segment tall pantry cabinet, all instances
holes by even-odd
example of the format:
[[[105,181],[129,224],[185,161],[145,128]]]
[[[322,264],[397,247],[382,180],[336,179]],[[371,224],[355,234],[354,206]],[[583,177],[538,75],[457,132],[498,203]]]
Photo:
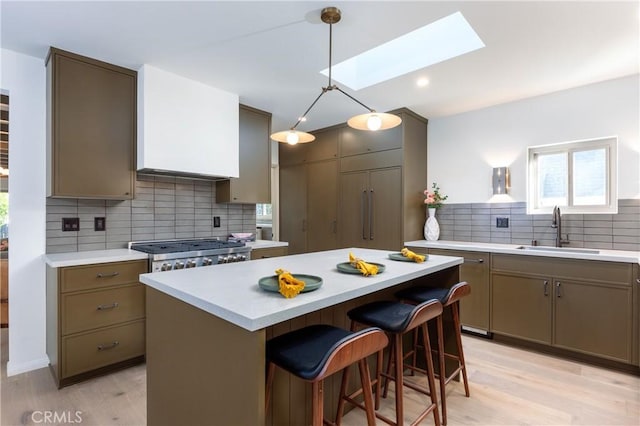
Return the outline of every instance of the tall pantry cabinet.
[[[421,239],[425,216],[422,192],[426,186],[427,134],[427,120],[406,109],[394,111],[402,117],[403,123],[396,128],[377,132],[358,131],[342,125],[316,132],[316,140],[308,144],[295,146],[280,145],[280,238],[290,244],[290,253],[296,253],[345,247],[363,247],[393,250],[401,250],[403,241]],[[326,154],[323,160],[309,154],[310,151]],[[338,147],[335,160],[328,159],[334,147]]]
[[[315,133],[316,139],[313,143],[293,146],[281,144],[279,151],[280,173],[280,239],[289,243],[289,254],[320,251],[336,248],[337,244],[338,145],[338,129],[331,128]]]

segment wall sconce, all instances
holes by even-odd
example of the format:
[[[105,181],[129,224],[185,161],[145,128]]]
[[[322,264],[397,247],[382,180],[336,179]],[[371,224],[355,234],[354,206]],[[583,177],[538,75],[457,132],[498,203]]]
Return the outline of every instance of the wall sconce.
[[[493,169],[493,177],[492,181],[493,185],[493,194],[507,194],[510,187],[510,176],[508,167],[498,167]]]

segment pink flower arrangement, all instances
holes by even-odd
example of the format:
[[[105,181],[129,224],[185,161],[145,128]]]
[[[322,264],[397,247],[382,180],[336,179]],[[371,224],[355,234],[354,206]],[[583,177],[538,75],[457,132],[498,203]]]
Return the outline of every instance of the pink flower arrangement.
[[[424,194],[426,197],[424,201],[428,208],[437,208],[442,207],[443,203],[449,196],[443,195],[439,192],[441,190],[435,181],[432,185],[432,191],[424,190]]]

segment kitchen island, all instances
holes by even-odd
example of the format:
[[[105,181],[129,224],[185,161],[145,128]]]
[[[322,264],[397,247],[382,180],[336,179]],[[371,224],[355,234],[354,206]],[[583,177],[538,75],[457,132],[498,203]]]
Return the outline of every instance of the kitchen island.
[[[422,264],[389,260],[389,251],[352,248],[197,268],[140,275],[140,281],[147,285],[146,299],[147,307],[147,403],[148,425],[167,424],[218,425],[304,424],[310,416],[310,399],[305,395],[311,390],[305,383],[281,372],[276,374],[273,405],[267,419],[264,411],[265,342],[271,337],[315,323],[326,323],[348,328],[347,310],[374,300],[393,298],[393,293],[404,287],[416,284],[449,287],[458,282],[461,257],[432,256]],[[257,285],[260,278],[273,275],[277,268],[322,277],[323,285],[315,291],[303,293],[292,299],[286,299],[278,293],[264,291]],[[372,277],[338,272],[336,265],[348,261],[349,251],[369,262],[383,263],[386,267],[384,272]],[[332,380],[326,384],[325,409],[329,416],[334,412],[340,380]]]

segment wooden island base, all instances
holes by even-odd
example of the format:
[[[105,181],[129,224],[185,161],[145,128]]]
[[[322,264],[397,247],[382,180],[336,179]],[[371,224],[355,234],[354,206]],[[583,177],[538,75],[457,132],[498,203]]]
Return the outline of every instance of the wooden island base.
[[[265,341],[273,337],[312,324],[331,324],[348,329],[350,325],[346,314],[349,309],[377,300],[394,300],[394,293],[407,286],[422,285],[450,287],[459,281],[458,265],[404,283],[252,332],[242,328],[150,287],[146,292],[147,314],[147,423],[151,426],[184,424],[195,425],[286,425],[311,424],[311,388],[309,384],[281,371],[276,371],[272,404],[266,416],[264,407],[265,383]],[[340,375],[336,374],[325,382],[324,409],[326,418],[334,418],[340,384]],[[454,353],[455,341],[452,320],[445,315],[445,346]],[[352,368],[352,387],[358,386],[357,369]],[[376,360],[372,356],[369,361],[373,372]],[[454,365],[447,365],[448,371]]]

